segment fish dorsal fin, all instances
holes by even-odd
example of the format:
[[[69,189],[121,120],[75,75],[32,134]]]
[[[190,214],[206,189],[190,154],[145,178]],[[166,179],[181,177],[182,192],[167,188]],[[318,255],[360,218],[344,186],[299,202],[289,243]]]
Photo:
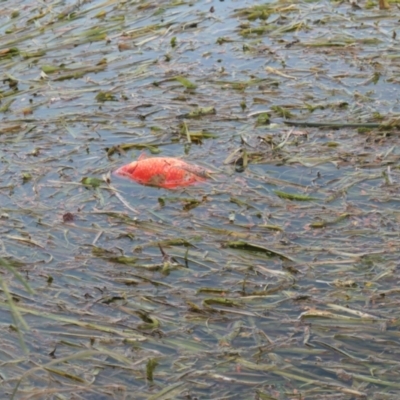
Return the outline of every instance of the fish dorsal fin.
[[[139,161],[143,160],[149,157],[148,156],[146,153],[142,152],[139,157],[138,160]]]

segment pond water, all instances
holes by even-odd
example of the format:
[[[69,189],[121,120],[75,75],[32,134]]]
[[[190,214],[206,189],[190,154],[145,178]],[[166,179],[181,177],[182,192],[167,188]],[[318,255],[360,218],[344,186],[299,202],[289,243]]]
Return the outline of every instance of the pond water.
[[[20,399],[354,399],[394,399],[399,393],[397,358],[400,344],[398,302],[399,217],[398,80],[399,71],[396,6],[381,11],[376,3],[354,5],[334,2],[172,1],[33,1],[4,2],[0,17],[2,79],[0,113],[0,205],[1,308],[0,397]],[[143,154],[176,157],[212,170],[212,180],[176,191],[142,186],[111,174],[118,168]],[[303,121],[331,126],[302,126]]]

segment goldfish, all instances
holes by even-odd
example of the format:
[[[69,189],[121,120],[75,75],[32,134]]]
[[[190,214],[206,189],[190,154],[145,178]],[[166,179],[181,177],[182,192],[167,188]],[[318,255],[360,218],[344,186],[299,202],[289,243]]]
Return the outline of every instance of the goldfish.
[[[205,181],[209,175],[209,171],[199,166],[188,163],[178,158],[170,157],[152,157],[148,158],[142,154],[137,161],[132,162],[117,169],[114,173],[116,176],[126,177],[143,185],[152,186],[171,189],[188,186],[197,183]]]

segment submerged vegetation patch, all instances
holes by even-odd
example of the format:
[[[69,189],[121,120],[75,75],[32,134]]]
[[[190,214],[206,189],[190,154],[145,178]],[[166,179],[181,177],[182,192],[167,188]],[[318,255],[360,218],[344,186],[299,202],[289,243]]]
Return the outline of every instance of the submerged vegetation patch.
[[[120,1],[32,2],[19,0],[4,2],[0,18],[0,116],[1,203],[0,216],[0,320],[1,328],[0,399],[82,398],[87,399],[316,399],[394,399],[400,395],[397,366],[400,291],[397,287],[400,219],[399,173],[399,57],[397,4],[390,2],[355,2],[275,1],[263,4],[220,1]],[[208,172],[202,184],[173,190],[141,185],[118,177],[111,172],[144,156],[171,157]]]

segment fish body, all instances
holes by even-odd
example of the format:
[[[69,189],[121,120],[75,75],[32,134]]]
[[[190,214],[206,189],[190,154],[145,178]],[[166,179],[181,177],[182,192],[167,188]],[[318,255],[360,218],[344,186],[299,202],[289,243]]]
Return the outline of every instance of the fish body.
[[[123,166],[116,170],[115,175],[125,177],[144,185],[171,189],[188,186],[199,182],[203,182],[208,176],[208,171],[199,166],[187,163],[179,158],[169,157],[160,157],[144,158],[142,155],[138,160]]]

